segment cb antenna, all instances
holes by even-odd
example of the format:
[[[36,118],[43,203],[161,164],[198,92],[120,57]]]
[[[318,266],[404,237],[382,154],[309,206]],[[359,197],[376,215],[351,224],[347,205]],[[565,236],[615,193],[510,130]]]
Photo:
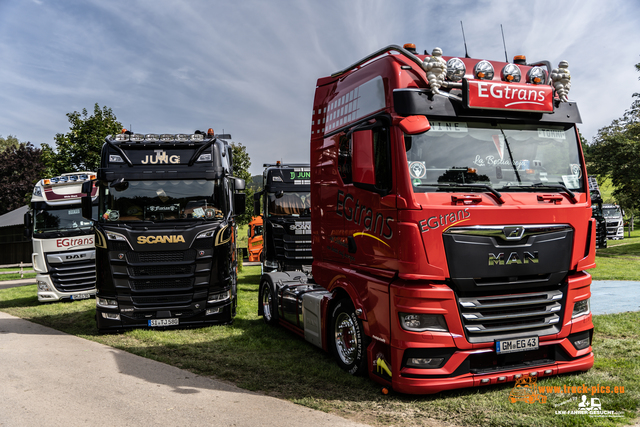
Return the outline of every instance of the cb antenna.
[[[502,24],[500,24],[502,36],[504,49],[505,53],[505,62],[509,63],[509,62],[506,45],[503,29],[503,28]]]
[[[460,21],[462,31],[463,39],[465,50],[465,58],[470,58],[470,56],[468,54],[466,40],[463,26],[463,22],[461,21]]]

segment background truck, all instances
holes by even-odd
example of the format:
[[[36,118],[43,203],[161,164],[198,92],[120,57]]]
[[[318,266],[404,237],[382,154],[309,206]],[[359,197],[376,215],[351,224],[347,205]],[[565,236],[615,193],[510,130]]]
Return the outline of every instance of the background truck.
[[[256,216],[249,222],[247,231],[248,237],[248,261],[253,262],[260,262],[262,254],[263,246],[263,222],[262,217]]]
[[[607,238],[610,239],[617,240],[624,239],[624,213],[620,207],[620,206],[613,204],[603,204],[602,207],[603,214],[606,221],[607,234]]]
[[[95,172],[76,172],[39,180],[34,187],[31,203],[30,211],[25,214],[24,223],[27,234],[32,237],[33,245],[32,262],[38,287],[37,295],[40,302],[87,299],[95,295],[96,272],[95,267],[94,232],[92,222],[83,218],[81,208],[82,184],[95,178]],[[89,201],[94,200],[97,192],[92,191]]]
[[[523,56],[511,63],[444,56],[438,47],[429,55],[417,55],[400,46],[389,46],[330,76],[318,79],[311,120],[311,212],[313,280],[296,271],[268,273],[261,276],[258,311],[267,323],[284,326],[334,355],[338,365],[351,374],[363,373],[387,387],[406,393],[433,393],[448,389],[512,382],[525,374],[538,377],[591,369],[594,360],[591,344],[593,329],[589,303],[591,276],[584,271],[595,266],[595,221],[591,217],[589,187],[576,124],[581,121],[576,103],[567,99],[570,76],[566,61],[553,71],[548,62],[528,63]]]
[[[596,223],[596,248],[607,248],[607,225],[603,210],[603,201],[596,178],[589,176],[589,183],[592,213],[592,217]]]
[[[128,131],[106,138],[101,152],[101,163],[95,183],[99,192],[98,214],[95,220],[97,281],[96,304],[97,327],[101,332],[140,327],[187,327],[231,322],[236,312],[237,274],[236,244],[237,232],[234,217],[237,212],[244,212],[245,200],[243,180],[233,176],[233,160],[231,146],[227,143],[228,135],[217,135],[210,129],[207,133],[198,131],[192,134],[135,134]],[[89,196],[83,197],[83,215],[89,217],[91,213]],[[90,181],[83,188],[86,195],[91,189]]]
[[[263,223],[263,248],[261,258],[263,271],[276,271],[295,270],[311,272],[312,257],[311,253],[310,190],[310,170],[308,164],[283,164],[278,162],[274,164],[264,164],[265,169],[263,173],[263,190],[254,194],[254,215],[261,215]]]

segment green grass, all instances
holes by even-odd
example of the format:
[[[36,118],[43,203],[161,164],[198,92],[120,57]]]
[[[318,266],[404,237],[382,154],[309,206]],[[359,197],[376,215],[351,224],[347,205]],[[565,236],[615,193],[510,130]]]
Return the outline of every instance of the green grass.
[[[625,231],[625,239],[621,240],[609,240],[607,248],[597,250],[596,259],[596,268],[589,271],[594,280],[621,280],[640,281],[640,230],[636,229],[631,234],[631,238]]]
[[[306,406],[374,425],[391,425],[398,426],[433,425],[433,419],[461,426],[607,426],[620,425],[638,416],[640,396],[640,312],[595,316],[596,333],[593,346],[596,357],[595,367],[587,373],[561,376],[540,380],[538,385],[624,385],[626,394],[599,395],[605,410],[624,411],[624,418],[592,418],[582,415],[555,416],[555,405],[581,395],[550,395],[546,404],[511,403],[508,399],[513,384],[465,389],[425,396],[413,396],[396,394],[382,395],[378,385],[367,378],[353,377],[341,371],[329,355],[281,327],[267,327],[257,315],[259,267],[245,267],[240,276],[238,315],[232,325],[173,331],[136,330],[116,335],[98,335],[94,322],[95,300],[66,303],[41,304],[37,302],[35,285],[0,290],[0,310],[75,335],[211,377],[232,382],[245,389],[262,392]]]

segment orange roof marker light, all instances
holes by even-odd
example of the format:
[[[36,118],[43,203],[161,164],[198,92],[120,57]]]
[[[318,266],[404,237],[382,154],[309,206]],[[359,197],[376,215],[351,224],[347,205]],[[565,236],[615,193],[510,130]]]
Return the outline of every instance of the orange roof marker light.
[[[526,65],[526,56],[524,55],[515,55],[513,59],[514,64],[522,65]]]
[[[410,52],[410,53],[417,54],[416,47],[417,46],[413,43],[405,43],[403,46],[403,48]]]
[[[207,132],[207,134],[209,137],[213,137],[214,133],[214,130],[211,128],[209,128]]]

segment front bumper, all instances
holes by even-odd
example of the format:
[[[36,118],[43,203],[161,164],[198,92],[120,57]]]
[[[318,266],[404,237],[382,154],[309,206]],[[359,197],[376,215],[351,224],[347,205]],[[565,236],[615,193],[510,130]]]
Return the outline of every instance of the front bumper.
[[[87,295],[91,298],[95,297],[96,291],[95,286],[93,289],[71,292],[61,292],[57,290],[53,284],[49,275],[42,275],[38,274],[36,277],[36,281],[38,289],[37,293],[38,301],[41,302],[53,302],[66,300],[71,301],[83,299],[87,299]]]

